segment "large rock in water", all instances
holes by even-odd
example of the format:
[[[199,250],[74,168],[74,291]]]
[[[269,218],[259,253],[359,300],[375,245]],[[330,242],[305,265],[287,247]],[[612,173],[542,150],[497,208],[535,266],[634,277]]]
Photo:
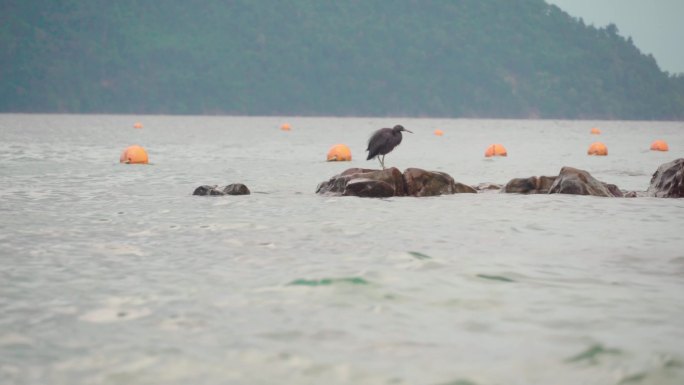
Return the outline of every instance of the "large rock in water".
[[[671,162],[661,165],[653,175],[649,187],[647,191],[647,195],[656,197],[669,198],[679,198],[684,197],[684,158],[680,158]]]
[[[402,174],[396,167],[383,170],[375,170],[354,168],[347,170],[325,182],[319,183],[316,193],[325,194],[366,197],[417,196],[417,197],[450,194],[463,192],[476,193],[476,189],[454,181],[452,177],[445,173],[427,171],[415,168],[409,168]]]
[[[607,197],[621,197],[622,194],[616,185],[609,185],[599,181],[594,178],[586,171],[577,169],[570,167],[563,167],[548,192],[550,194],[564,194],[587,195]]]

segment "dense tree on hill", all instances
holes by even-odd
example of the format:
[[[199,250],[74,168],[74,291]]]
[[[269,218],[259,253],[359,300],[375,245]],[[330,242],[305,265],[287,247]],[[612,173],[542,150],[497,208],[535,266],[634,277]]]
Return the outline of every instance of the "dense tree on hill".
[[[644,55],[612,25],[602,29],[589,26],[542,0],[456,0],[452,1],[410,0],[354,0],[339,2],[312,0],[282,0],[275,2],[247,0],[161,1],[117,0],[4,0],[0,7],[0,111],[282,115],[501,117],[663,119],[684,119],[684,76],[662,72],[653,57]]]

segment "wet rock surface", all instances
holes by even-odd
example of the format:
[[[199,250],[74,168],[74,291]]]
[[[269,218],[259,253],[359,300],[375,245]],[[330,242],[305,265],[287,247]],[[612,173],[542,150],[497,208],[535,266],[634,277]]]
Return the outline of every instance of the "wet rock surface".
[[[249,195],[250,191],[246,185],[239,183],[234,184],[230,184],[224,187],[220,187],[216,185],[212,186],[208,185],[203,185],[198,187],[194,190],[193,195],[204,196],[212,196],[235,195]]]
[[[547,194],[555,181],[557,177],[543,176],[538,177],[534,176],[527,178],[514,178],[506,184],[502,190],[502,192],[507,193],[532,194]]]
[[[356,168],[348,169],[325,182],[319,184],[316,192],[319,194],[324,194],[352,196],[373,197],[406,196],[405,191],[403,178],[401,172],[395,167],[383,170],[377,170]],[[384,185],[378,182],[382,182],[386,185]]]
[[[370,197],[390,197],[395,196],[396,190],[395,186],[381,180],[376,180],[365,178],[357,178],[349,181],[346,185],[343,195],[347,196]]]
[[[563,194],[586,195],[606,197],[611,197],[622,196],[622,194],[616,186],[609,187],[608,184],[599,181],[592,176],[586,171],[570,167],[563,167],[548,192],[550,194]]]
[[[194,190],[193,195],[204,196],[225,195],[222,190],[218,189],[217,186],[215,186],[203,185],[198,187]]]
[[[563,194],[586,195],[608,197],[623,197],[623,192],[615,185],[605,183],[597,180],[586,171],[570,167],[563,167],[558,176],[545,176],[522,178],[514,178],[507,183],[501,191],[505,193],[532,194]]]
[[[499,192],[504,187],[500,184],[484,182],[470,187],[474,188],[478,193],[483,192]]]
[[[246,185],[239,183],[235,183],[237,184],[232,184],[228,185],[223,188],[223,192],[227,195],[249,195],[250,191]]]
[[[646,193],[647,196],[665,198],[680,198],[684,197],[684,158],[680,158],[660,166],[653,175]]]
[[[345,171],[318,185],[316,193],[321,194],[368,197],[414,196],[419,197],[461,193],[477,193],[475,189],[467,185],[455,182],[452,177],[445,173],[429,171],[416,168],[409,168],[402,174],[396,167],[383,170],[376,170],[353,168]]]
[[[475,189],[469,186],[455,182],[451,176],[442,172],[428,171],[416,168],[410,168],[405,170],[403,176],[406,187],[406,194],[410,196],[423,197],[459,193],[477,193]]]

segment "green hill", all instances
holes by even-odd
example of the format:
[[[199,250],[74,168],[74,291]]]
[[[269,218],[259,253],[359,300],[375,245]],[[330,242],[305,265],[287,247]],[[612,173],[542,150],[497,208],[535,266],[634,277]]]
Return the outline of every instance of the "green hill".
[[[87,0],[4,0],[0,6],[0,112],[142,113],[193,114],[482,117],[545,118],[684,119],[684,76],[662,72],[653,58],[643,54],[613,26],[600,29],[589,26],[542,0],[364,0],[332,1],[310,0],[202,0]]]

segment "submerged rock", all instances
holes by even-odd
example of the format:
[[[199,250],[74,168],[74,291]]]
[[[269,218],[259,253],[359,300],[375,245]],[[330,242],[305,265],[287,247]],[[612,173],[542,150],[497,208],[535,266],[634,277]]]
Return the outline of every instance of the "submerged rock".
[[[485,192],[498,191],[502,190],[502,185],[493,183],[484,182],[482,183],[477,184],[479,185],[470,186],[478,192]]]
[[[671,162],[661,165],[653,175],[647,192],[647,196],[667,198],[680,198],[684,197],[684,158],[680,158]]]
[[[326,194],[350,196],[369,197],[414,196],[418,197],[460,193],[464,192],[471,193],[478,192],[471,187],[454,181],[452,177],[445,173],[439,172],[433,172],[415,168],[409,168],[402,174],[396,167],[383,170],[376,170],[353,168],[345,171],[318,185],[316,193],[321,194]]]
[[[586,171],[566,166],[562,168],[548,192],[550,194],[564,194],[587,195],[607,197],[623,196],[617,186],[604,183],[597,180]]]
[[[234,195],[249,195],[250,192],[246,185],[238,183],[239,184],[231,184],[224,187],[220,188],[216,185],[212,186],[207,185],[203,185],[198,187],[194,190],[193,195],[204,196],[211,196]]]

